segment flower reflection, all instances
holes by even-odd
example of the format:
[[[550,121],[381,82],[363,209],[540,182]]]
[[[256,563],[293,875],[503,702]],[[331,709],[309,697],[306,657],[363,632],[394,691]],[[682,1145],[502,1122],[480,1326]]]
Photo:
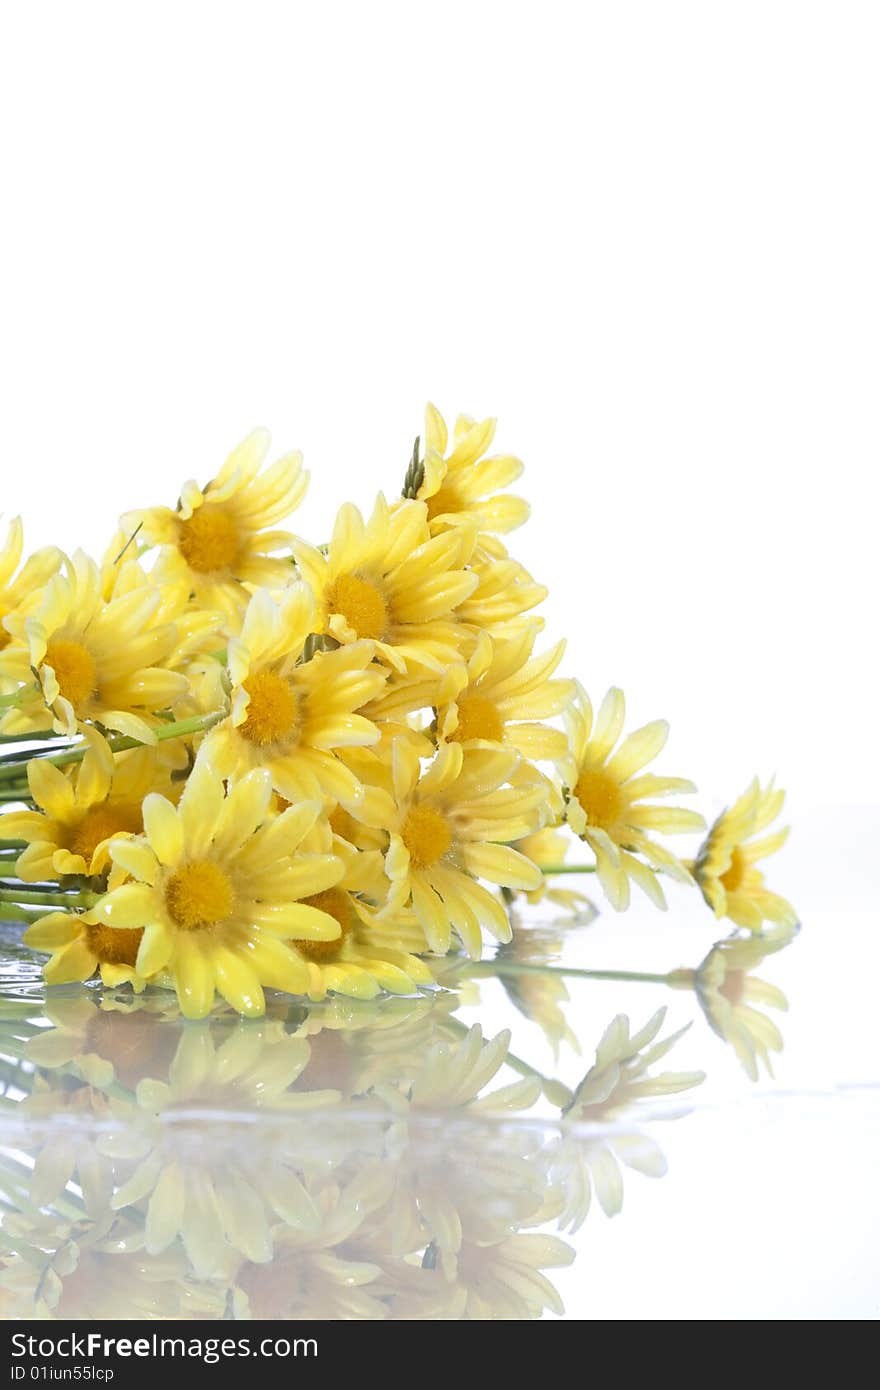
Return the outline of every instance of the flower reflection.
[[[330,1000],[316,1006],[270,1007],[266,1019],[246,1021],[223,1009],[203,1022],[182,1021],[176,1009],[148,994],[126,1003],[98,992],[56,998],[40,1021],[11,1017],[0,1050],[17,1050],[19,1096],[4,1111],[6,1146],[0,1176],[3,1227],[0,1260],[0,1299],[8,1316],[77,1319],[522,1319],[564,1312],[552,1272],[573,1262],[574,1250],[553,1228],[581,1224],[593,1187],[606,1211],[619,1208],[619,1161],[657,1173],[663,1164],[652,1145],[632,1132],[632,1115],[643,1099],[696,1084],[696,1074],[649,1071],[679,1036],[657,1042],[663,1011],[635,1034],[617,1017],[600,1041],[595,1065],[572,1093],[511,1055],[507,1029],[490,1038],[457,1018],[458,996],[445,990],[430,998],[384,1001]],[[548,1094],[569,1098],[564,1115],[548,1106]]]
[[[655,1041],[663,1025],[667,1010],[661,1007],[636,1033],[631,1033],[628,1016],[618,1014],[607,1027],[597,1047],[595,1061],[574,1092],[564,1111],[566,1125],[585,1124],[599,1129],[600,1135],[565,1145],[556,1159],[561,1165],[567,1201],[561,1223],[576,1231],[583,1223],[591,1206],[593,1190],[605,1215],[617,1215],[623,1205],[622,1165],[654,1178],[666,1173],[666,1160],[657,1142],[629,1125],[642,1101],[672,1095],[694,1088],[705,1079],[702,1071],[649,1073],[649,1068],[668,1054],[690,1024],[659,1042]]]
[[[771,1052],[781,1052],[784,1041],[776,1024],[754,1005],[763,1005],[785,1011],[788,1007],[786,996],[779,988],[752,975],[751,971],[762,964],[765,958],[787,947],[796,936],[796,927],[787,924],[768,930],[764,935],[747,937],[732,936],[716,944],[694,974],[694,983],[698,999],[708,1021],[715,1032],[733,1047],[746,1072],[753,1081],[758,1081],[760,1061],[772,1078]]]

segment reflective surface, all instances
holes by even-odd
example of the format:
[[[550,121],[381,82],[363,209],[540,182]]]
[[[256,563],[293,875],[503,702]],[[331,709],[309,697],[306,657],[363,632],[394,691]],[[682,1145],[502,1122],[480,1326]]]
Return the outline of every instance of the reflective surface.
[[[307,1005],[276,995],[265,1020],[248,1023],[222,1011],[202,1023],[184,1023],[170,994],[42,989],[37,961],[5,930],[0,1031],[2,1260],[0,1304],[4,1318],[381,1318],[402,1319],[875,1317],[880,1262],[874,1182],[880,1161],[880,1126],[868,972],[854,972],[846,998],[827,970],[831,920],[819,911],[814,927],[751,972],[788,995],[789,1011],[756,1005],[782,1020],[786,1049],[775,1057],[776,1078],[750,1082],[732,1045],[711,1028],[705,1000],[680,972],[668,983],[451,968],[446,988],[417,998]],[[703,919],[646,916],[640,921],[524,922],[496,965],[655,973],[697,966],[711,945]],[[868,931],[867,919],[854,911],[835,923],[837,960],[854,959]],[[730,1005],[743,1007],[745,973],[723,985]]]

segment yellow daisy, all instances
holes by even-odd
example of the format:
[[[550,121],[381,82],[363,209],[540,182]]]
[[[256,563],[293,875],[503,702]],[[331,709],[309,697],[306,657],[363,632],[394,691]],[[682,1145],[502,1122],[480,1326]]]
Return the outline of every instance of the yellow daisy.
[[[55,574],[48,582],[38,605],[24,623],[25,640],[13,640],[0,655],[0,676],[27,686],[37,676],[40,687],[4,716],[3,733],[25,733],[51,727],[60,734],[74,735],[82,721],[91,721],[145,743],[155,742],[155,717],[188,691],[186,677],[170,668],[179,636],[174,622],[156,622],[163,602],[159,587],[147,584],[105,603],[102,596],[100,571],[94,561],[78,551],[65,574]]]
[[[725,1041],[730,1043],[751,1080],[758,1081],[758,1062],[763,1062],[769,1075],[773,1075],[770,1053],[782,1051],[783,1042],[780,1032],[771,1019],[753,1006],[762,1005],[786,1011],[788,1005],[785,995],[775,986],[752,976],[750,972],[761,964],[766,957],[788,946],[796,934],[795,924],[785,923],[758,937],[731,937],[716,944],[696,972],[676,972],[678,984],[685,984],[689,975],[693,980],[700,1004],[711,1027]]]
[[[435,406],[428,404],[425,417],[425,457],[421,469],[421,482],[413,495],[427,504],[429,521],[434,533],[463,522],[475,522],[484,539],[499,533],[505,534],[522,525],[528,518],[530,509],[527,502],[503,491],[523,473],[522,461],[512,456],[485,456],[493,441],[496,425],[494,418],[478,421],[461,414],[455,422],[452,450],[447,454],[449,441],[446,423]]]
[[[475,635],[487,629],[493,637],[517,636],[522,616],[543,602],[549,592],[546,587],[535,582],[523,565],[510,558],[486,558],[476,555],[472,559],[471,572],[477,579],[471,594],[458,606],[457,614],[460,620],[471,628]],[[543,626],[543,619],[531,618],[539,627]]]
[[[166,1077],[145,1077],[136,1088],[137,1106],[143,1113],[142,1123],[123,1113],[116,1135],[108,1135],[102,1146],[108,1156],[139,1160],[111,1200],[115,1211],[145,1205],[144,1246],[149,1255],[161,1254],[180,1239],[199,1278],[223,1277],[233,1251],[258,1263],[272,1260],[274,1222],[315,1229],[319,1217],[294,1161],[281,1143],[244,1144],[233,1123],[214,1135],[211,1143],[193,1144],[193,1136],[157,1121],[170,1112],[227,1111],[234,1115],[262,1110],[275,1113],[327,1106],[340,1099],[336,1091],[310,1092],[292,1089],[309,1058],[309,1042],[286,1033],[280,1023],[238,1024],[226,1033],[210,1023],[184,1029]]]
[[[797,913],[788,901],[765,888],[763,875],[756,862],[778,851],[786,843],[788,828],[757,838],[781,812],[785,793],[773,787],[772,782],[762,790],[756,778],[732,806],[721,814],[712,826],[694,864],[694,875],[706,901],[718,918],[727,917],[738,926],[758,932],[765,921],[792,928],[797,924]]]
[[[202,607],[218,608],[231,617],[240,611],[250,595],[246,585],[283,589],[291,577],[288,558],[273,558],[277,551],[289,552],[293,536],[273,528],[299,506],[309,482],[299,452],[286,455],[261,473],[271,439],[265,430],[255,430],[232,452],[217,475],[203,489],[191,480],[184,485],[177,508],[158,507],[127,513],[121,524],[125,533],[149,544],[162,546],[156,571],[163,577],[182,577]]]
[[[420,985],[432,985],[436,982],[427,964],[407,949],[393,918],[385,931],[374,923],[375,913],[369,905],[384,898],[388,885],[380,855],[370,851],[356,851],[338,836],[332,836],[332,849],[344,867],[342,878],[332,887],[303,901],[332,917],[339,925],[340,935],[334,940],[291,940],[291,944],[302,959],[309,974],[308,995],[318,1002],[331,992],[359,999],[373,998],[383,989],[392,994],[409,995],[415,993]],[[416,944],[420,950],[424,944],[420,934]]]
[[[14,518],[9,524],[6,538],[0,549],[0,651],[6,648],[12,638],[5,621],[9,615],[13,615],[38,592],[59,569],[63,561],[62,552],[55,547],[48,547],[33,554],[19,570],[23,552],[23,526],[20,518]]]
[[[47,997],[42,1009],[44,1020],[53,1026],[40,1028],[27,1042],[26,1059],[42,1070],[57,1070],[82,1077],[90,1087],[104,1089],[117,1085],[132,1091],[143,1076],[170,1064],[182,1024],[174,995],[157,992],[153,995],[100,995],[84,992],[74,995]]]
[[[296,561],[318,600],[317,631],[328,634],[344,645],[362,639],[374,639],[378,655],[396,671],[405,672],[410,661],[439,671],[458,656],[464,636],[455,612],[476,587],[479,579],[464,568],[474,544],[474,529],[465,527],[431,538],[424,503],[407,500],[391,510],[381,494],[368,521],[350,502],[340,508],[326,555],[300,539],[293,544]]]
[[[341,934],[335,918],[300,901],[332,888],[343,872],[336,856],[295,853],[321,811],[320,802],[305,802],[268,820],[271,780],[267,771],[256,768],[227,792],[221,777],[205,760],[198,758],[177,809],[159,793],[144,799],[145,838],[111,842],[112,860],[134,880],[111,890],[86,915],[86,922],[116,930],[144,929],[134,966],[142,977],[161,976],[176,988],[182,1012],[189,1018],[203,1018],[212,1008],[216,991],[243,1015],[260,1016],[264,1011],[263,985],[303,994],[309,986],[308,970],[287,940],[333,940]]]
[[[143,830],[142,803],[145,796],[161,786],[169,796],[172,789],[171,779],[152,748],[134,749],[115,758],[109,746],[97,730],[90,727],[84,731],[89,747],[81,763],[67,775],[46,759],[31,759],[27,771],[31,798],[38,809],[6,813],[2,822],[4,838],[25,841],[27,846],[18,859],[15,872],[24,883],[34,883],[69,875],[95,876],[104,873],[109,863],[108,843],[112,836],[138,834]]]
[[[51,956],[42,969],[48,985],[83,982],[99,972],[103,983],[110,988],[123,984],[130,984],[136,992],[142,992],[148,980],[136,970],[136,961],[143,933],[141,929],[123,930],[110,928],[99,922],[88,921],[84,914],[60,911],[50,913],[31,924],[22,938],[26,945]]]
[[[510,925],[503,905],[477,879],[512,888],[533,889],[541,880],[540,870],[507,844],[540,826],[546,805],[546,781],[520,765],[516,753],[503,749],[476,748],[465,750],[457,743],[444,745],[422,776],[419,759],[402,740],[394,745],[392,770],[394,797],[375,787],[366,790],[366,809],[390,835],[385,867],[392,885],[387,913],[411,906],[423,929],[431,951],[446,954],[453,929],[471,956],[479,958],[482,948],[481,928],[486,927],[498,940],[509,940]]]
[[[565,1042],[576,1052],[580,1052],[580,1045],[574,1032],[568,1024],[562,1006],[570,1000],[567,988],[561,976],[552,974],[507,974],[502,971],[498,977],[506,994],[519,1012],[539,1026],[557,1058],[561,1042]],[[494,958],[499,964],[513,964],[541,965],[558,961],[562,953],[563,939],[560,934],[532,926],[520,927],[514,918],[512,922],[512,936],[510,942],[500,946]]]
[[[689,884],[691,876],[678,858],[651,838],[649,832],[679,833],[702,829],[705,823],[701,815],[691,810],[654,804],[645,799],[695,791],[695,785],[687,779],[663,777],[641,771],[662,749],[668,737],[668,723],[657,720],[630,734],[615,750],[624,724],[625,706],[623,692],[613,687],[607,694],[595,719],[590,701],[581,689],[577,703],[566,714],[571,753],[559,766],[568,787],[567,819],[573,830],[595,851],[597,875],[611,904],[618,912],[628,907],[631,879],[661,908],[667,907],[657,876],[658,870]]]
[[[539,657],[532,654],[538,630],[534,623],[524,626],[515,639],[494,641],[483,632],[465,666],[452,667],[446,680],[437,712],[437,729],[442,739],[467,745],[486,742],[509,746],[531,760],[550,760],[564,757],[567,747],[566,735],[539,722],[562,713],[575,697],[575,681],[551,678],[565,652],[564,640]]]
[[[594,1189],[605,1215],[618,1215],[623,1205],[623,1165],[650,1177],[660,1177],[666,1173],[666,1159],[654,1139],[629,1126],[628,1121],[638,1113],[641,1102],[680,1093],[701,1084],[705,1078],[703,1071],[650,1073],[649,1069],[669,1052],[691,1024],[656,1042],[668,1010],[661,1006],[641,1029],[632,1034],[628,1015],[618,1014],[605,1030],[596,1049],[594,1064],[583,1078],[563,1111],[565,1126],[590,1127],[560,1150],[558,1175],[567,1197],[559,1225],[577,1231],[589,1213]]]
[[[230,716],[211,731],[204,746],[205,754],[223,775],[235,782],[256,766],[267,768],[275,790],[290,802],[328,797],[343,802],[358,800],[361,791],[356,777],[336,755],[338,749],[374,743],[380,738],[376,726],[357,711],[381,692],[386,680],[385,670],[373,663],[374,643],[365,640],[303,660],[304,649],[315,626],[314,599],[305,584],[297,583],[274,600],[267,590],[258,591],[247,606],[240,636],[230,640],[228,651],[229,679],[232,687]]]
[[[387,1201],[387,1192],[394,1175],[380,1167],[381,1181],[368,1184],[361,1170],[344,1186],[334,1183],[312,1196],[320,1219],[314,1229],[279,1224],[273,1232],[275,1250],[271,1264],[243,1263],[236,1274],[233,1306],[236,1320],[381,1320],[388,1317],[388,1306],[366,1289],[380,1274],[379,1266],[351,1255],[351,1242],[375,1208]]]

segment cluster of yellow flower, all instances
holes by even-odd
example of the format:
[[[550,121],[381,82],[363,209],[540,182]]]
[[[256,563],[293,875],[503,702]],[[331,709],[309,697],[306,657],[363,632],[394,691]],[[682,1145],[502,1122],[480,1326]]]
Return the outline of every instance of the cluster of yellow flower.
[[[594,872],[614,909],[627,907],[632,883],[664,907],[660,876],[698,885],[715,913],[752,932],[796,921],[789,903],[766,890],[755,861],[782,844],[782,833],[754,839],[779,812],[783,793],[754,784],[713,827],[693,862],[686,863],[655,837],[703,829],[702,816],[658,799],[696,790],[690,781],[644,771],[667,741],[667,724],[658,720],[623,738],[624,698],[616,688],[594,709],[576,681],[556,676],[564,644],[536,650],[543,621],[534,611],[546,594],[500,540],[527,518],[527,504],[505,491],[523,468],[513,456],[489,455],[495,422],[459,417],[451,441],[439,412],[428,407],[422,453],[417,445],[397,501],[380,495],[367,520],[351,502],[341,506],[328,545],[315,546],[277,526],[301,503],[308,481],[298,454],[264,467],[269,441],[262,431],[247,437],[206,487],[187,482],[174,509],[157,507],[125,515],[103,561],[47,549],[23,564],[21,523],[14,522],[0,557],[0,740],[12,750],[0,755],[0,915],[30,922],[25,941],[48,956],[47,981],[83,981],[99,970],[106,985],[173,986],[187,1017],[206,1016],[218,993],[245,1016],[264,1012],[264,987],[302,995],[408,993],[434,980],[429,960],[455,950],[479,958],[485,931],[502,943],[510,939],[507,902],[514,893],[540,899],[554,873],[575,867]],[[565,826],[593,852],[584,866],[563,866]]]

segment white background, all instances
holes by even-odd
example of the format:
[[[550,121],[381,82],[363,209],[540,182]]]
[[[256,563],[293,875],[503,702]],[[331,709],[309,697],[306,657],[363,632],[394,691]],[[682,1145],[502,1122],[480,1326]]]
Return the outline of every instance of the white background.
[[[102,548],[122,508],[174,499],[185,477],[210,478],[230,447],[257,422],[271,427],[279,451],[301,446],[313,473],[312,495],[294,525],[321,541],[339,501],[396,489],[428,398],[445,411],[497,415],[499,447],[523,456],[534,519],[513,548],[551,589],[547,630],[570,635],[570,666],[598,698],[612,681],[625,687],[634,722],[664,714],[673,723],[665,770],[695,777],[711,814],[757,773],[779,774],[795,816],[875,802],[877,403],[880,270],[878,8],[855,3],[445,4],[101,4],[6,6],[0,32],[0,121],[2,125],[1,510],[25,513],[30,542]]]
[[[624,686],[635,722],[665,714],[673,723],[665,770],[697,779],[710,815],[759,771],[786,784],[797,835],[775,882],[802,910],[805,953],[762,972],[786,984],[793,1008],[780,1084],[818,1087],[876,1077],[872,1018],[877,778],[877,391],[880,350],[880,13],[873,3],[506,3],[104,4],[5,6],[0,24],[0,278],[0,510],[25,513],[30,541],[102,549],[123,508],[175,499],[185,477],[210,478],[230,447],[256,423],[271,427],[279,451],[301,446],[314,475],[310,499],[294,524],[318,542],[327,536],[336,504],[397,488],[427,398],[445,411],[497,415],[499,447],[523,456],[534,519],[512,547],[551,589],[547,631],[570,636],[569,666],[598,698],[611,681]],[[587,1285],[594,1315],[681,1315],[680,1286],[700,1317],[739,1312],[756,1267],[785,1282],[809,1230],[820,1315],[871,1314],[845,1281],[870,1288],[853,1242],[866,1227],[862,1199],[873,1149],[848,1131],[851,1110],[769,1144],[764,1161],[751,1145],[705,1152],[669,1136],[678,1204],[634,1183],[623,1222],[639,1221],[636,1244],[601,1225],[594,1257],[559,1279],[577,1316]],[[657,940],[657,969],[696,958],[673,919]],[[747,1085],[718,1045],[718,1097]],[[660,1273],[672,1245],[689,1271],[667,1282]],[[793,1278],[794,1316],[814,1308]],[[634,1020],[659,1002],[632,995]],[[766,1306],[791,1314],[777,1288]]]

